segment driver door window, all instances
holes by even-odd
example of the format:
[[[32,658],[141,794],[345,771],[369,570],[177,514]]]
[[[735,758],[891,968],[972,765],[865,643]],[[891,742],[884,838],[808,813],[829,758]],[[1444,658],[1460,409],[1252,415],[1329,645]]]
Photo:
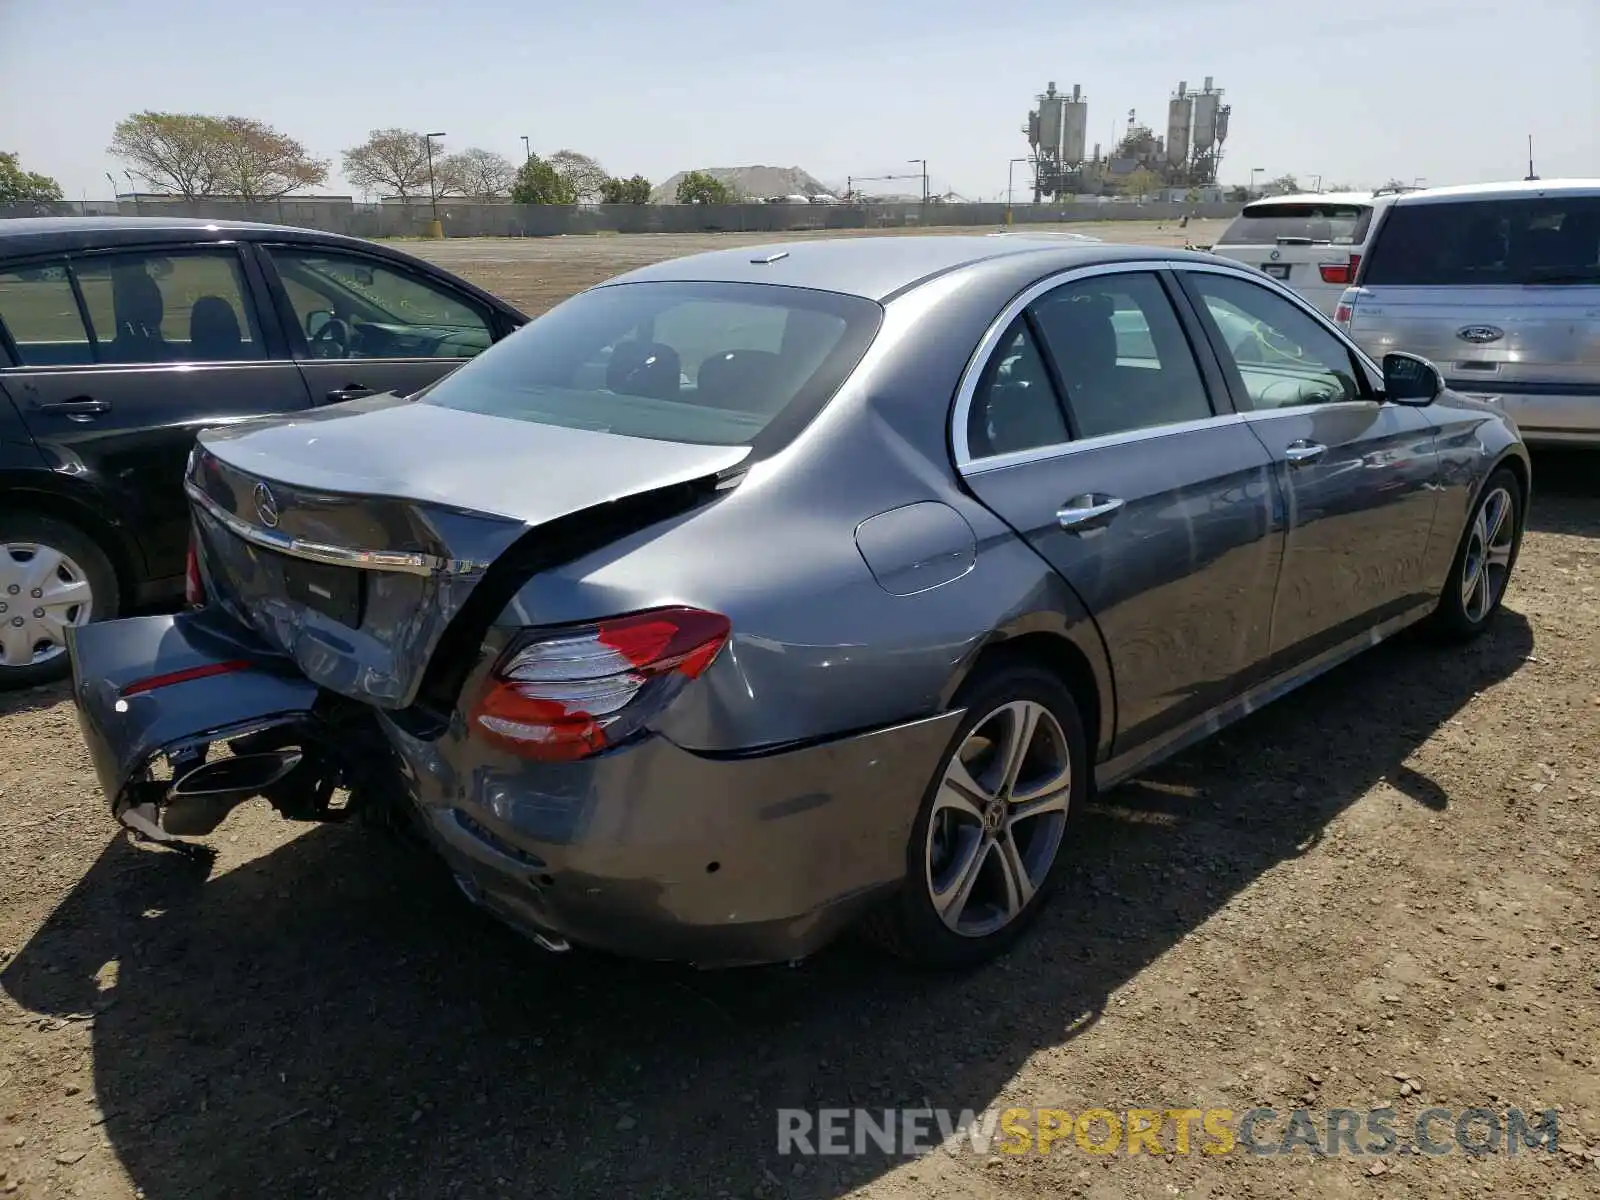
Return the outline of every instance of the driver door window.
[[[1259,411],[1362,399],[1364,391],[1355,361],[1343,343],[1306,313],[1269,289],[1240,278],[1203,272],[1185,272],[1185,283],[1212,324],[1222,363],[1244,410]]]
[[[466,360],[487,349],[494,339],[487,315],[473,301],[441,284],[373,259],[317,249],[280,246],[269,251],[304,341],[303,357],[328,360],[415,359]]]

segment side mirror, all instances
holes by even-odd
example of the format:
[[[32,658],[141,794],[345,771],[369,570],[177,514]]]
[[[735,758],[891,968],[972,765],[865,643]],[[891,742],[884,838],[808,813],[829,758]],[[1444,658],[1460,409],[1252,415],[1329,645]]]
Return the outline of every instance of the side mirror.
[[[305,320],[305,329],[308,337],[315,337],[332,319],[334,314],[331,310],[317,309],[307,313]]]
[[[1436,367],[1426,359],[1408,353],[1392,352],[1384,355],[1382,362],[1385,399],[1400,404],[1424,406],[1433,402],[1444,390],[1443,379]]]

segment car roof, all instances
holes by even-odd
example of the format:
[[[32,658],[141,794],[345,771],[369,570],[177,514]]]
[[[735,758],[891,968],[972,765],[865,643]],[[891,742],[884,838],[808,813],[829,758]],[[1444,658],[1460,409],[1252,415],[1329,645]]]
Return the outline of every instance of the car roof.
[[[1038,274],[1121,261],[1187,260],[1212,263],[1222,261],[1207,255],[1160,247],[1079,242],[1045,238],[917,234],[902,236],[868,236],[752,245],[688,256],[636,269],[608,281],[603,286],[648,282],[711,282],[775,284],[855,295],[883,303],[937,276],[965,267],[1003,262],[1012,267],[1037,267]]]
[[[1318,203],[1371,204],[1376,197],[1372,191],[1352,191],[1348,192],[1319,192],[1286,194],[1260,198],[1244,205],[1245,213],[1254,207],[1286,204],[1314,204]]]
[[[175,217],[65,216],[0,219],[0,252],[11,254],[53,253],[122,245],[135,245],[174,236],[219,241],[233,240],[243,236],[341,243],[366,247],[371,244],[344,235],[250,221]]]
[[[1393,198],[1393,203],[1409,205],[1472,200],[1506,200],[1535,198],[1551,195],[1582,196],[1600,196],[1600,179],[1558,179],[1554,180],[1522,180],[1436,187],[1402,194]]]

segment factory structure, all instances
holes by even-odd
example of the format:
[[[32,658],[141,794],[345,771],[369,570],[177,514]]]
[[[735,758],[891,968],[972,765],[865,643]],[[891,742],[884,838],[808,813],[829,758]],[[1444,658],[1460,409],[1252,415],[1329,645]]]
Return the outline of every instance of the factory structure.
[[[1025,129],[1035,173],[1034,200],[1121,191],[1125,182],[1136,176],[1147,182],[1152,175],[1163,189],[1214,189],[1228,131],[1231,107],[1222,102],[1223,92],[1208,75],[1200,91],[1190,91],[1186,81],[1180,81],[1168,102],[1165,132],[1160,134],[1138,121],[1136,110],[1128,110],[1126,129],[1103,155],[1101,143],[1088,146],[1088,103],[1080,85],[1073,84],[1070,94],[1057,91],[1053,80],[1037,98],[1038,107],[1029,112]]]

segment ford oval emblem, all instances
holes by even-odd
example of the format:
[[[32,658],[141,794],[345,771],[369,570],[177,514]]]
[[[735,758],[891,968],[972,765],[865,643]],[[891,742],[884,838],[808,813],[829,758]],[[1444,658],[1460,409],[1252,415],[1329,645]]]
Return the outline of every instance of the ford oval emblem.
[[[258,483],[254,488],[253,497],[257,513],[263,525],[269,528],[277,527],[280,517],[278,506],[275,498],[266,483]]]
[[[1457,337],[1464,341],[1475,344],[1487,344],[1498,340],[1504,336],[1504,331],[1500,328],[1488,325],[1473,325],[1464,327],[1457,331]]]

